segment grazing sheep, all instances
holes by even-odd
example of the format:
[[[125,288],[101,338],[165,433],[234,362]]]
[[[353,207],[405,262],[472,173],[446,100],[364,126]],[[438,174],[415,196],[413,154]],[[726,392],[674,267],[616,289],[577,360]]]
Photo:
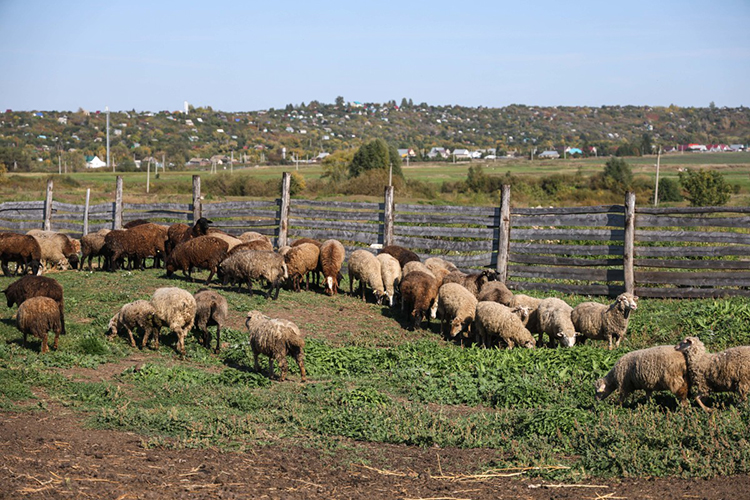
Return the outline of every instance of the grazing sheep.
[[[570,347],[574,346],[576,339],[576,331],[571,319],[572,307],[562,300],[557,298],[547,298],[541,301],[537,309],[537,318],[539,329],[538,346],[543,342],[543,334],[548,334],[551,344],[554,343],[566,347]]]
[[[412,330],[421,325],[426,313],[429,311],[428,323],[430,318],[436,318],[438,304],[437,300],[438,290],[438,285],[435,277],[419,271],[415,271],[402,279],[400,285],[402,312],[408,311],[411,319],[411,324],[410,326]]]
[[[387,245],[382,248],[379,253],[384,253],[389,254],[396,258],[402,268],[409,262],[414,261],[421,261],[418,255],[414,252],[404,247],[396,245]]]
[[[435,273],[429,268],[424,264],[419,261],[408,261],[402,268],[402,277],[406,276],[412,272],[419,271],[436,277]]]
[[[303,237],[294,241],[291,245],[292,247],[300,245],[304,243],[310,243],[320,247],[322,243],[319,240],[310,238]]]
[[[686,338],[673,348],[683,354],[686,362],[691,387],[694,387],[697,403],[705,410],[709,410],[702,401],[709,391],[718,392],[735,392],[739,394],[741,401],[746,401],[750,385],[750,346],[743,346],[730,348],[720,352],[711,354],[706,352],[705,345],[697,337],[692,336]]]
[[[355,280],[359,280],[359,288],[362,300],[365,301],[365,287],[367,286],[372,289],[378,304],[380,304],[385,293],[381,270],[381,265],[376,256],[367,250],[361,249],[355,251],[350,255],[348,265],[348,270],[350,286],[350,295],[353,295],[353,284]]]
[[[330,239],[322,243],[320,249],[320,266],[326,281],[325,290],[326,294],[335,296],[338,292],[338,286],[341,279],[343,279],[340,272],[343,263],[345,259],[345,250],[342,244],[338,240]]]
[[[105,237],[105,242],[101,252],[105,256],[106,266],[110,272],[116,271],[124,258],[128,256],[129,262],[128,269],[140,268],[142,263],[142,259],[148,256],[149,250],[146,240],[145,235],[131,230],[111,230]]]
[[[165,325],[176,334],[178,339],[176,349],[181,355],[185,355],[185,339],[193,325],[197,306],[194,298],[188,291],[175,287],[158,288],[152,295],[150,302],[155,311],[155,322],[157,326],[155,330],[155,347],[159,348],[159,335],[161,327]],[[144,335],[142,345],[147,346],[149,331],[147,330]]]
[[[136,343],[133,336],[133,330],[141,328],[144,332],[142,347],[146,347],[146,341],[152,333],[158,340],[156,313],[154,308],[149,301],[143,300],[138,300],[123,305],[120,309],[111,319],[109,323],[108,336],[110,340],[117,336],[118,332],[123,328],[127,331],[129,338],[131,347],[136,348]]]
[[[272,246],[271,241],[268,237],[258,232],[252,231],[248,231],[241,234],[236,238],[240,239],[244,243],[259,240],[264,240]]]
[[[171,225],[168,230],[168,239],[165,246],[167,257],[178,244],[193,238],[207,234],[209,230],[209,224],[214,223],[210,220],[202,217],[196,221],[192,227],[185,224],[179,223]]]
[[[630,313],[638,308],[638,297],[630,293],[623,293],[618,296],[613,304],[608,305],[591,302],[584,302],[575,307],[570,316],[576,331],[580,333],[579,343],[583,344],[586,339],[601,340],[608,340],[610,351],[613,347],[613,337],[615,341],[615,347],[619,347],[620,343],[625,338]]]
[[[260,371],[258,359],[259,354],[266,354],[269,358],[268,374],[271,379],[274,375],[273,360],[278,362],[280,369],[279,381],[285,381],[288,372],[287,355],[293,356],[300,369],[302,382],[306,382],[306,373],[304,365],[304,338],[297,326],[290,321],[281,319],[272,319],[257,311],[249,311],[245,323],[249,333],[249,341],[254,357],[255,370]]]
[[[24,345],[26,345],[27,339],[27,335],[31,334],[41,339],[41,353],[44,354],[48,351],[47,335],[50,330],[55,333],[53,348],[57,350],[59,337],[62,332],[62,321],[60,317],[60,311],[58,303],[49,297],[38,296],[27,299],[19,307],[17,315],[17,327],[23,334]]]
[[[51,278],[42,276],[25,276],[9,285],[2,293],[5,293],[7,301],[7,307],[10,308],[15,304],[20,305],[30,298],[34,297],[43,296],[55,300],[58,305],[61,325],[61,332],[64,336],[66,332],[65,328],[63,288],[57,281]]]
[[[523,294],[514,294],[509,303],[508,306],[512,308],[523,306],[527,308],[528,312],[528,317],[526,323],[526,327],[532,333],[540,333],[537,308],[541,302],[541,299],[536,298]]]
[[[462,285],[477,298],[483,286],[489,282],[497,280],[497,274],[493,271],[485,270],[479,273],[467,274],[457,271],[451,272],[444,277],[443,283],[457,283]]]
[[[535,340],[529,331],[525,326],[523,318],[528,318],[528,311],[525,306],[518,306],[512,309],[494,301],[481,301],[477,303],[474,323],[477,341],[486,347],[491,347],[493,338],[497,338],[504,342],[510,350],[516,345],[526,348],[535,348]]]
[[[188,240],[176,246],[166,259],[166,274],[169,278],[177,269],[182,270],[183,274],[187,276],[192,280],[191,274],[194,267],[210,270],[210,272],[205,284],[208,285],[216,272],[220,263],[225,259],[227,253],[228,245],[224,240],[211,236],[200,236]]]
[[[74,269],[78,267],[78,251],[72,239],[65,234],[53,231],[47,231],[35,229],[27,232],[27,234],[36,238],[39,242],[42,252],[42,264],[51,263],[52,267],[58,266],[62,269],[66,269],[69,264]]]
[[[441,334],[445,334],[445,326],[451,323],[448,332],[451,338],[454,338],[463,330],[467,332],[467,337],[471,332],[471,324],[474,319],[476,311],[477,301],[476,297],[469,291],[461,285],[456,283],[447,283],[439,288],[438,295],[438,312],[441,317]],[[461,342],[463,345],[463,338]]]
[[[434,274],[437,269],[442,269],[446,270],[450,273],[451,272],[458,271],[458,268],[452,263],[446,260],[439,257],[431,257],[426,259],[424,263]]]
[[[319,247],[311,243],[304,243],[290,248],[283,257],[287,267],[288,276],[292,283],[292,289],[295,291],[300,291],[302,278],[305,277],[306,287],[306,291],[309,291],[309,273],[314,272],[318,267],[320,252]]]
[[[239,283],[240,289],[243,283],[247,283],[249,294],[252,295],[252,281],[263,278],[271,284],[266,294],[267,300],[275,289],[274,300],[278,298],[281,279],[289,278],[288,269],[283,257],[273,251],[259,251],[249,250],[242,252],[236,253],[226,258],[219,266],[219,276],[222,281],[223,285]]]
[[[41,267],[42,251],[37,239],[32,236],[13,233],[3,233],[0,239],[0,254],[1,266],[4,276],[10,276],[8,262],[12,261],[16,263],[15,276],[22,267],[24,273],[31,269],[32,275],[37,275],[41,273]]]
[[[201,289],[193,295],[196,302],[196,311],[194,325],[198,330],[202,332],[202,342],[205,348],[210,348],[210,335],[208,329],[209,325],[216,325],[216,346],[214,350],[217,355],[220,351],[220,331],[222,326],[226,324],[228,317],[228,304],[226,298],[213,290],[205,289]]]
[[[239,245],[243,243],[243,241],[222,231],[215,229],[209,229],[207,236],[212,236],[224,240],[228,245],[228,251]]]
[[[602,400],[615,390],[619,390],[619,400],[621,405],[632,391],[643,389],[649,397],[652,391],[661,390],[669,390],[684,403],[688,393],[687,369],[685,359],[673,346],[656,346],[651,348],[628,352],[619,359],[606,376],[596,381],[596,399]]]
[[[132,234],[142,235],[144,248],[140,249],[138,253],[144,260],[148,256],[153,257],[153,268],[161,268],[160,261],[166,257],[166,243],[168,239],[168,227],[163,225],[146,222],[137,225],[127,230]],[[143,261],[141,268],[145,263]]]
[[[400,281],[402,276],[402,271],[399,263],[392,255],[381,253],[376,256],[381,266],[381,275],[386,295],[388,299],[390,308],[394,305],[394,298],[396,290],[398,290]]]
[[[79,265],[79,269],[83,269],[85,261],[88,257],[89,271],[92,271],[92,261],[93,257],[98,257],[98,267],[101,267],[101,258],[106,236],[110,231],[109,229],[102,229],[94,233],[90,233],[82,237],[80,241],[82,256]]]
[[[244,242],[233,247],[229,249],[228,256],[236,252],[244,251],[249,250],[258,250],[273,251],[273,245],[266,239],[257,239],[245,242]],[[215,234],[210,233],[211,237]]]
[[[277,252],[279,255],[284,256],[287,254],[292,247],[288,245],[280,246]]]
[[[513,293],[509,290],[505,284],[499,281],[492,281],[483,286],[477,298],[480,301],[491,301],[508,306],[513,298]]]
[[[142,225],[146,224],[150,224],[150,221],[149,221],[145,219],[136,219],[123,224],[122,229],[130,229]]]

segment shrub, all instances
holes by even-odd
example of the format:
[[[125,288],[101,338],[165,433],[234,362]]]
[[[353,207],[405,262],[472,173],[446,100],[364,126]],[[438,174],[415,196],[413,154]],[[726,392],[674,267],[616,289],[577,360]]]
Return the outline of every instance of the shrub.
[[[659,180],[659,185],[658,198],[660,202],[679,202],[683,200],[683,196],[681,194],[678,182],[669,178],[663,178]]]
[[[732,188],[726,181],[723,175],[717,171],[713,170],[706,170],[702,169],[695,171],[688,169],[687,171],[679,173],[680,183],[687,192],[687,198],[690,202],[690,206],[712,206],[725,205],[729,200]]]

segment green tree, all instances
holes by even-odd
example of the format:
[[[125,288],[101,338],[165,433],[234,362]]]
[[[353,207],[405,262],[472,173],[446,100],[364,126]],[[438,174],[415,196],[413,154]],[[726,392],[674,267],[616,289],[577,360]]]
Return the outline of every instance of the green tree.
[[[335,105],[340,108],[344,106],[345,103],[344,98],[343,96],[337,96],[335,100]]]
[[[356,177],[366,171],[376,169],[382,169],[386,171],[392,166],[394,176],[404,177],[401,170],[401,159],[394,147],[390,146],[382,139],[377,139],[361,146],[354,155],[349,166],[349,171],[350,177]]]
[[[344,180],[346,176],[347,170],[352,161],[354,154],[354,150],[340,150],[333,153],[322,160],[323,172],[324,170],[322,177],[328,179],[331,183],[336,184]]]
[[[631,167],[626,161],[621,158],[616,158],[612,157],[606,163],[602,176],[606,188],[618,193],[623,194],[632,187],[633,179],[633,175]]]
[[[658,197],[660,202],[678,202],[683,200],[679,185],[676,180],[669,178],[661,178],[659,181],[659,186]]]
[[[688,193],[687,198],[690,202],[690,206],[715,206],[724,205],[729,201],[732,188],[721,173],[717,171],[700,169],[697,172],[689,169],[679,173],[680,183],[685,191]]]

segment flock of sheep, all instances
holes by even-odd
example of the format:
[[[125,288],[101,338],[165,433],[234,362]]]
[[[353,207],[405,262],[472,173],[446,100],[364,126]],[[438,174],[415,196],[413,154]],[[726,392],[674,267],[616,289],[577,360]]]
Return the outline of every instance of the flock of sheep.
[[[55,332],[54,349],[65,330],[63,288],[53,279],[39,275],[48,266],[83,268],[87,258],[90,271],[93,258],[104,259],[99,267],[113,271],[126,264],[129,269],[144,269],[146,258],[153,258],[155,268],[163,261],[167,277],[180,270],[190,279],[195,268],[208,270],[207,286],[216,275],[223,285],[246,285],[251,295],[254,281],[263,280],[268,283],[267,297],[277,298],[282,281],[295,292],[321,281],[327,295],[337,294],[346,253],[343,244],[333,239],[322,242],[305,237],[275,251],[268,237],[251,231],[236,237],[209,227],[212,222],[202,217],[192,227],[182,223],[169,226],[134,220],[121,230],[104,230],[84,236],[79,243],[61,233],[34,230],[25,235],[0,232],[0,252],[3,274],[10,275],[9,261],[25,276],[4,289],[9,307],[18,304],[17,324],[26,339],[29,333],[42,339],[42,353],[47,352],[47,332]],[[491,270],[466,275],[449,261],[434,256],[424,262],[410,249],[393,245],[384,247],[376,254],[367,249],[354,250],[347,261],[351,295],[358,281],[358,295],[365,301],[368,288],[379,304],[385,301],[392,307],[398,302],[412,329],[440,316],[440,330],[447,340],[472,341],[482,347],[572,347],[589,339],[607,341],[609,349],[619,346],[626,334],[630,313],[638,308],[638,297],[625,292],[608,305],[585,301],[574,308],[559,298],[539,299],[511,292]],[[745,401],[750,385],[750,347],[738,347],[710,355],[697,337],[688,337],[676,346],[659,346],[627,353],[618,360],[608,374],[596,382],[596,397],[602,399],[619,389],[621,403],[633,390],[669,390],[684,402],[691,387],[695,389],[699,406],[706,408],[703,400],[710,391],[733,391]],[[108,324],[110,338],[125,329],[134,348],[133,330],[143,330],[142,348],[152,336],[158,348],[160,330],[165,325],[177,335],[177,351],[184,355],[186,336],[194,326],[201,332],[203,346],[210,348],[209,324],[217,327],[215,352],[220,349],[220,331],[228,316],[227,300],[216,291],[204,288],[193,295],[177,287],[157,289],[149,301],[140,300],[123,305]],[[287,376],[287,355],[293,356],[305,381],[303,334],[293,322],[270,318],[255,310],[247,313],[246,324],[257,370],[259,353],[269,356],[269,373],[272,377],[274,360],[279,364],[281,381]]]

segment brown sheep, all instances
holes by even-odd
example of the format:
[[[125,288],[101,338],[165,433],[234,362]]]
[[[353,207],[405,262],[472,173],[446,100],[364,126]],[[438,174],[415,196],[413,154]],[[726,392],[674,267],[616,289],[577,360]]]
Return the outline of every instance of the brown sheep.
[[[1,266],[4,276],[10,276],[8,261],[14,261],[17,265],[14,274],[15,276],[22,267],[25,274],[30,267],[33,275],[40,274],[42,253],[39,242],[32,236],[13,233],[3,233],[0,237],[0,254]]]
[[[168,238],[165,247],[166,253],[168,256],[171,252],[178,244],[193,238],[207,234],[209,230],[209,224],[214,223],[210,220],[202,217],[195,222],[193,226],[188,226],[187,224],[179,223],[171,225],[168,230]]]
[[[294,241],[291,245],[291,247],[298,246],[304,243],[310,243],[316,245],[319,249],[322,243],[322,242],[316,239],[304,237]],[[322,272],[322,268],[319,261],[316,270],[311,273],[314,280],[314,285],[319,287],[320,283],[320,279]],[[281,253],[281,249],[279,249],[279,253]],[[309,282],[309,275],[308,280]]]
[[[194,267],[210,270],[210,274],[204,284],[208,285],[216,272],[219,265],[226,256],[228,249],[228,243],[218,238],[211,236],[200,236],[188,240],[176,246],[168,256],[166,262],[166,274],[169,278],[177,269],[182,270],[183,274],[193,280],[191,274]]]
[[[292,289],[295,291],[300,291],[302,278],[304,277],[306,281],[306,291],[309,291],[309,281],[308,274],[316,270],[319,262],[320,250],[317,246],[311,243],[303,243],[303,244],[291,247],[284,257],[287,267],[288,276],[292,283]]]
[[[92,271],[92,261],[93,257],[97,257],[99,266],[101,269],[101,258],[106,236],[110,231],[109,229],[101,229],[99,231],[85,235],[80,239],[82,256],[79,265],[79,269],[83,269],[85,260],[88,258],[89,270]]]
[[[443,283],[457,283],[462,285],[477,298],[483,286],[489,282],[497,280],[497,275],[494,271],[484,270],[480,273],[466,274],[460,271],[455,271],[451,272],[445,276]]]
[[[491,301],[508,306],[513,298],[513,293],[509,290],[505,284],[499,281],[492,281],[482,286],[482,287],[477,298],[480,301]]]
[[[49,297],[37,296],[26,300],[20,305],[17,315],[17,327],[23,334],[24,345],[26,345],[27,339],[27,335],[31,334],[41,339],[41,354],[48,352],[48,345],[47,338],[49,330],[55,333],[53,348],[57,350],[59,337],[62,332],[62,325],[59,306],[57,302]]]
[[[128,230],[132,234],[137,234],[143,236],[145,243],[145,248],[140,251],[141,255],[148,255],[153,257],[153,268],[161,268],[160,261],[165,258],[166,252],[166,242],[168,238],[168,227],[162,225],[151,223],[146,223],[138,225]]]
[[[437,300],[438,290],[438,284],[435,277],[419,271],[415,271],[403,278],[400,285],[402,306],[401,311],[409,313],[411,320],[411,330],[420,325],[426,314],[429,310],[428,323],[431,318],[436,318],[438,304]]]
[[[63,288],[57,281],[51,278],[42,276],[25,276],[9,285],[6,289],[2,291],[6,296],[8,309],[15,304],[20,305],[30,298],[41,296],[47,297],[53,299],[58,304],[61,327],[61,333],[65,335],[64,307]]]
[[[194,325],[198,330],[202,332],[202,342],[205,348],[210,348],[210,334],[208,330],[208,325],[214,325],[217,327],[216,332],[216,346],[214,352],[218,354],[220,351],[220,330],[226,323],[228,319],[228,304],[226,298],[213,290],[205,289],[200,289],[194,295],[196,303],[196,309]]]
[[[320,249],[320,265],[326,282],[325,289],[326,294],[335,296],[338,292],[339,281],[343,279],[340,271],[345,258],[345,250],[342,244],[338,240],[330,239],[322,243]]]
[[[232,248],[228,250],[228,256],[240,251],[255,250],[273,251],[273,245],[266,239],[255,239],[237,245]]]
[[[126,256],[129,260],[128,269],[137,268],[141,267],[141,259],[145,258],[148,254],[148,248],[145,236],[132,230],[113,230],[106,235],[102,253],[105,257],[107,270],[111,272],[116,271]]]
[[[268,370],[270,379],[274,374],[273,362],[278,362],[280,369],[279,381],[284,381],[288,372],[287,355],[292,355],[297,363],[301,373],[301,381],[305,383],[306,375],[304,363],[304,350],[305,343],[304,338],[298,327],[290,321],[282,319],[272,319],[258,311],[250,311],[247,315],[245,324],[249,333],[249,341],[254,357],[255,370],[260,371],[258,359],[259,354],[266,354],[269,358],[269,365]]]
[[[406,263],[413,261],[421,261],[418,255],[414,252],[404,247],[396,245],[387,245],[382,248],[378,253],[386,253],[391,255],[397,259],[402,268],[404,267]]]

